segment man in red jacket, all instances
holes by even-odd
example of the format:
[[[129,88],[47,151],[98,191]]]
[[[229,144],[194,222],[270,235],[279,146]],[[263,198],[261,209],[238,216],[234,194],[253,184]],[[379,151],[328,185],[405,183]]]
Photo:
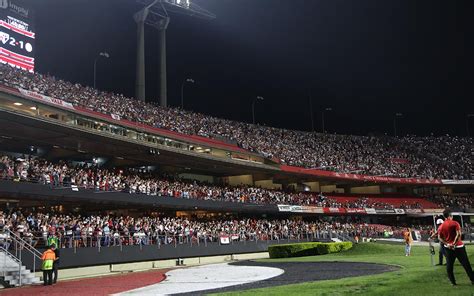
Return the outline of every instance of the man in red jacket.
[[[456,283],[453,271],[454,263],[457,258],[465,270],[467,274],[470,279],[472,284],[474,284],[474,276],[466,251],[465,247],[461,239],[461,228],[458,222],[454,221],[451,210],[445,209],[443,213],[445,220],[438,230],[438,237],[441,243],[443,243],[445,248],[447,265],[447,271],[448,277],[452,285],[456,285]]]

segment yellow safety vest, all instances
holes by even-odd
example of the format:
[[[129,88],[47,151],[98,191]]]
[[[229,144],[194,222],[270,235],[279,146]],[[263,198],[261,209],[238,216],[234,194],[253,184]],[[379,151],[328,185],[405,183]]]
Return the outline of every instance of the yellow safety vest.
[[[50,249],[47,249],[43,254],[41,259],[43,260],[42,265],[42,270],[52,270],[54,261],[56,258],[54,251]]]

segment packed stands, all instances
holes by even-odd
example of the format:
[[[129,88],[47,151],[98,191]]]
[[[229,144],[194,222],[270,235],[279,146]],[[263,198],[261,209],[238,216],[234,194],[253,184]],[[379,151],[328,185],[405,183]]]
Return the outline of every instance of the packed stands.
[[[88,109],[156,127],[167,129],[185,134],[225,138],[238,143],[242,148],[259,153],[287,165],[349,173],[355,173],[378,176],[409,177],[432,179],[445,179],[464,180],[473,178],[472,154],[474,150],[473,139],[447,136],[437,137],[423,137],[409,136],[398,138],[322,134],[274,128],[221,119],[175,108],[165,108],[146,103],[118,94],[104,92],[77,84],[72,84],[48,75],[26,73],[8,66],[0,65],[1,84],[11,87],[25,89],[63,100]]]
[[[445,208],[449,207],[450,208],[456,208],[467,209],[474,208],[474,194],[441,194],[439,195],[433,195],[428,197],[428,200],[439,205],[440,207]]]
[[[340,220],[331,222],[320,220],[311,221],[295,220],[241,219],[213,220],[192,220],[187,218],[146,216],[136,217],[117,215],[88,215],[27,212],[13,210],[9,212],[0,212],[0,232],[9,231],[22,238],[33,246],[43,246],[53,242],[58,243],[60,247],[69,248],[107,246],[131,245],[168,244],[179,244],[205,242],[217,242],[221,236],[229,236],[235,241],[305,239],[311,234],[313,238],[318,233],[331,231],[337,233],[342,233],[350,237],[383,237],[385,232],[398,233],[404,228],[381,225],[374,225]],[[0,243],[7,244],[9,240],[2,236]],[[418,229],[424,228],[418,225]]]
[[[443,197],[429,201],[423,198],[404,195],[384,197],[373,195],[339,195],[330,193],[320,194],[304,192],[290,192],[273,190],[250,186],[237,186],[215,185],[180,179],[176,177],[157,175],[152,172],[141,172],[137,170],[105,169],[91,163],[75,163],[61,161],[53,163],[37,157],[25,156],[18,158],[5,155],[0,157],[0,177],[7,179],[16,179],[22,181],[36,181],[52,187],[76,186],[82,188],[103,191],[127,192],[133,194],[145,194],[152,197],[164,196],[187,199],[194,199],[224,201],[241,203],[303,205],[332,208],[416,209],[425,208],[437,208],[449,205],[456,205],[464,207],[471,206],[473,201],[472,196],[463,196],[456,202]]]
[[[438,208],[441,206],[439,204],[429,201],[423,198],[418,197],[408,196],[399,195],[395,197],[391,196],[382,197],[375,195],[367,195],[364,197],[347,195],[347,194],[338,196],[331,194],[326,195],[334,201],[339,203],[339,207],[344,208],[377,208],[390,209],[394,208],[407,209],[412,209],[416,208],[420,209],[425,208]]]

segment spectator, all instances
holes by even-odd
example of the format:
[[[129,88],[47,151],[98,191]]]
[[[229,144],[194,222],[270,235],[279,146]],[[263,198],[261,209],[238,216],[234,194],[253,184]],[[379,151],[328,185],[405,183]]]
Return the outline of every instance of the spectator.
[[[472,155],[474,150],[472,138],[465,138],[445,136],[441,137],[423,137],[409,136],[398,138],[323,134],[274,128],[221,119],[175,108],[167,108],[126,97],[120,94],[114,94],[67,82],[48,75],[27,73],[5,65],[0,65],[1,83],[9,87],[22,88],[66,101],[78,106],[143,124],[170,130],[184,134],[223,138],[236,143],[241,147],[288,165],[347,173],[355,173],[407,178],[408,177],[432,179],[453,179],[457,180],[472,179],[473,171]],[[53,172],[51,184],[56,185],[61,179]]]

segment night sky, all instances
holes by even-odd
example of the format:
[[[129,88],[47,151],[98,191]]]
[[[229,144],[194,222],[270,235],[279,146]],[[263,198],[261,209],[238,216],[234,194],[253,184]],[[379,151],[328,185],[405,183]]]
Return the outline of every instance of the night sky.
[[[316,130],[321,130],[321,110],[329,106],[334,110],[326,114],[326,129],[331,132],[360,134],[393,132],[393,117],[396,112],[404,113],[397,126],[401,134],[466,134],[466,114],[474,112],[473,68],[474,64],[474,19],[470,1],[353,0],[198,0],[198,4],[217,14],[217,19],[208,21],[182,16],[173,16],[168,31],[168,99],[171,106],[180,105],[180,86],[184,78],[192,77],[197,84],[185,86],[185,108],[220,117],[251,122],[251,102],[257,95],[265,97],[265,101],[256,103],[256,119],[260,124],[311,131],[309,97],[312,96]],[[37,71],[82,84],[93,85],[93,60],[100,51],[107,51],[112,57],[98,62],[98,88],[133,96],[135,80],[136,28],[132,15],[139,9],[134,0],[30,0],[35,5],[37,38],[36,47]],[[148,27],[146,33],[147,99],[157,101],[158,61],[157,31]],[[470,119],[471,134],[474,133],[474,118]]]

